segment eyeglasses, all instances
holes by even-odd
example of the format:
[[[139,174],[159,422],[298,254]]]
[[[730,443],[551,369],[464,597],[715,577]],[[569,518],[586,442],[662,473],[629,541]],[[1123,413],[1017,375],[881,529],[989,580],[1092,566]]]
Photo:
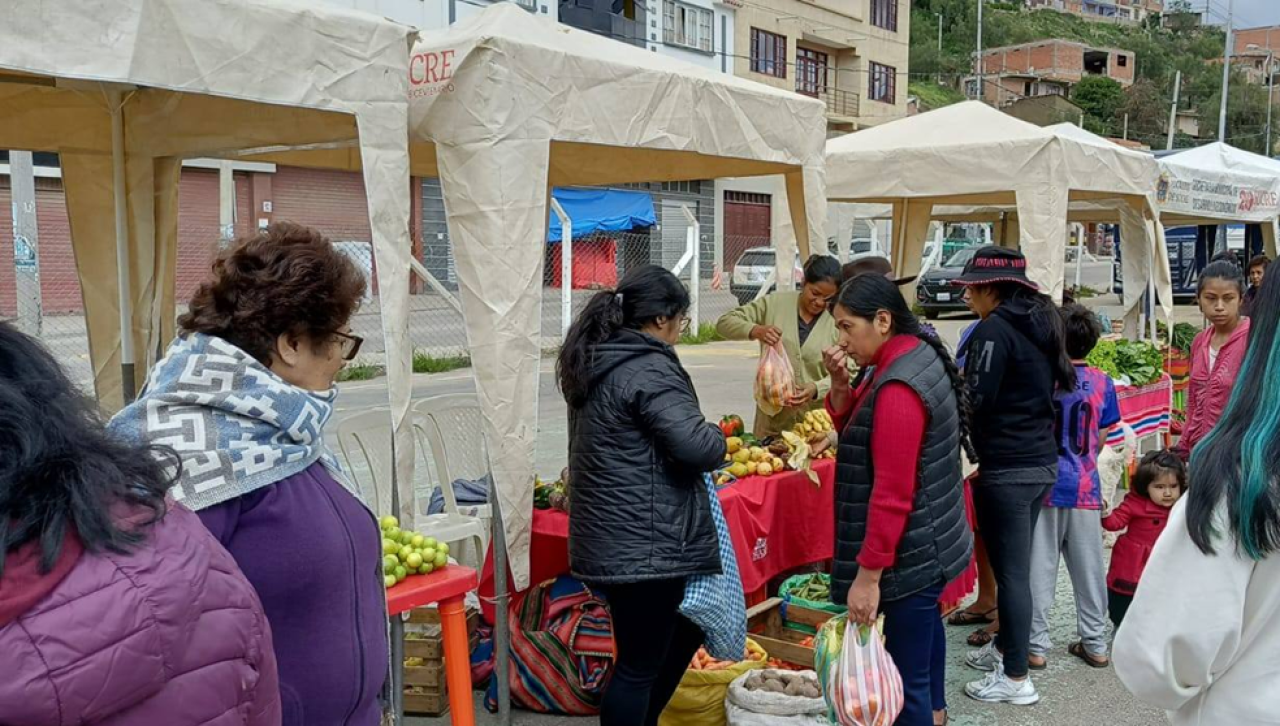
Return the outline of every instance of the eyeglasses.
[[[333,335],[341,339],[342,353],[343,359],[347,361],[351,361],[357,356],[364,341],[362,337],[338,331],[333,331]]]
[[[691,328],[692,320],[691,316],[683,315],[680,321],[680,328],[682,336],[691,333]]]

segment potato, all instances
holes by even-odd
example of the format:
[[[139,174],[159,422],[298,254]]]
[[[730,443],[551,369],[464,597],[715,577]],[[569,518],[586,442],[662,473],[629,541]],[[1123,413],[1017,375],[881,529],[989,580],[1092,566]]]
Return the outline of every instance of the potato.
[[[817,686],[813,684],[806,684],[799,694],[803,697],[812,699],[821,698],[822,696],[821,692]]]
[[[764,681],[764,684],[762,690],[768,692],[781,693],[785,693],[785,687],[781,682],[781,681],[775,678],[769,678]]]
[[[804,686],[800,680],[794,679],[783,689],[786,696],[799,696],[801,693]]]

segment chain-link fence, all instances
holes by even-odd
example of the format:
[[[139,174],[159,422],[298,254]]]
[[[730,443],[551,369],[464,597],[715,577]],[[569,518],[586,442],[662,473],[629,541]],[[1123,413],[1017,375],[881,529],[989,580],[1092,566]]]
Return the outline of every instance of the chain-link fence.
[[[568,308],[571,321],[596,291],[614,287],[628,271],[642,264],[656,264],[678,272],[680,279],[692,288],[696,266],[699,324],[712,326],[720,315],[755,296],[776,265],[768,235],[718,235],[710,227],[705,198],[689,203],[664,203],[658,223],[652,227],[580,236],[569,243],[572,261],[568,276]],[[91,391],[93,381],[81,288],[79,284],[61,183],[55,174],[36,174],[34,219],[38,219],[35,232],[23,231],[15,244],[14,225],[5,220],[0,225],[0,251],[14,250],[14,256],[0,255],[0,319],[12,320],[43,341],[76,381]],[[412,277],[409,329],[420,372],[455,366],[468,354],[467,335],[458,297],[458,281],[452,243],[447,232],[427,232],[417,250],[417,267]],[[184,180],[176,264],[176,298],[179,316],[198,285],[207,280],[220,245],[216,205],[198,197],[199,187]],[[360,361],[372,374],[383,364],[384,346],[372,243],[327,228],[333,224],[304,216],[289,215],[290,221],[313,225],[334,236],[336,244],[369,276],[369,293],[352,323],[355,333],[366,339]],[[541,347],[551,351],[559,345],[565,325],[566,277],[561,258],[563,243],[557,241],[546,245],[542,289]],[[12,196],[8,177],[0,176],[0,209],[11,209]],[[249,219],[237,220],[237,234],[249,232]],[[690,243],[697,251],[696,264],[690,252]]]

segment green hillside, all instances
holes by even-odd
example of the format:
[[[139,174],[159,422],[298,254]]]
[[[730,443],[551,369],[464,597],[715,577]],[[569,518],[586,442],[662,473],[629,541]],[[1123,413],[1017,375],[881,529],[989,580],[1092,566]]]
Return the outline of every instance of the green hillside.
[[[984,47],[989,48],[1055,38],[1087,43],[1092,46],[1127,50],[1135,53],[1137,82],[1129,89],[1090,88],[1086,100],[1074,99],[1087,110],[1086,125],[1098,132],[1119,136],[1126,112],[1129,116],[1130,137],[1162,148],[1176,70],[1182,70],[1183,80],[1179,108],[1201,112],[1203,134],[1213,134],[1217,127],[1221,66],[1213,62],[1222,57],[1224,33],[1217,27],[1164,29],[1156,22],[1138,25],[1091,22],[1073,15],[1044,9],[1028,11],[1015,4],[987,2],[984,6]],[[938,77],[958,91],[963,77],[971,74],[976,37],[976,3],[971,0],[914,0],[912,9],[911,56],[912,93],[923,86],[922,104],[930,108],[946,104],[947,96],[932,91]],[[1243,148],[1262,151],[1266,111],[1266,93],[1263,87],[1247,85],[1233,70],[1228,122],[1228,141]],[[937,16],[943,14],[942,53],[938,51]],[[950,96],[952,102],[961,98],[958,93]],[[1195,143],[1189,139],[1181,139],[1182,144]]]

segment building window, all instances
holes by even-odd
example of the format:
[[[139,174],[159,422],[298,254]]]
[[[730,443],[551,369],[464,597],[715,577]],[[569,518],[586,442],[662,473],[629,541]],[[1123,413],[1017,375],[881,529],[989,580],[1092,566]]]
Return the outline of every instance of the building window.
[[[872,25],[893,32],[898,32],[898,0],[871,0],[870,12]]]
[[[786,36],[771,33],[755,28],[751,28],[750,68],[752,72],[773,76],[779,78],[786,78],[787,40]]]
[[[1124,55],[1118,55],[1117,58],[1117,62],[1119,67],[1127,67],[1127,62],[1128,58]]]
[[[675,182],[662,182],[659,189],[664,192],[669,192],[689,194],[698,194],[700,187],[699,182],[693,181],[679,181]]]
[[[873,62],[869,62],[870,73],[868,91],[868,95],[871,100],[892,104],[896,102],[896,69],[892,67]]]
[[[713,36],[713,14],[711,10],[688,5],[674,0],[663,0],[663,43],[686,47],[710,53],[714,51]]]
[[[817,97],[825,91],[828,85],[828,54],[805,48],[798,47],[796,51],[796,91],[802,94]]]

